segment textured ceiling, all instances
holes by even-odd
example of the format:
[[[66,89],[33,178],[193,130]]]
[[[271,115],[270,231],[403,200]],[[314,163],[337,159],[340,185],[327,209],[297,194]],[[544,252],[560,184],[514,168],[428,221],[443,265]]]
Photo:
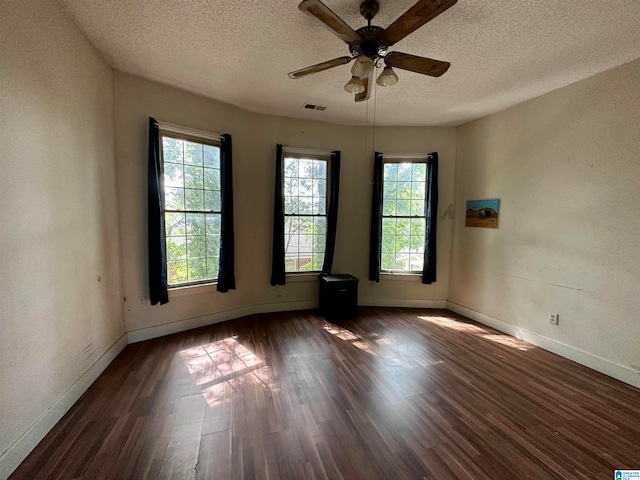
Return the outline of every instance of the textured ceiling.
[[[288,79],[287,72],[350,53],[346,45],[314,19],[298,11],[296,0],[59,0],[75,21],[114,68],[258,112],[344,124],[371,124],[384,125],[458,125],[543,94],[640,57],[640,0],[462,0],[390,49],[451,62],[451,69],[438,79],[398,69],[400,82],[391,88],[378,87],[369,102],[358,104],[342,88],[350,77],[349,64],[297,80]],[[367,22],[359,15],[359,0],[324,0],[325,4],[356,30]],[[386,27],[412,5],[416,0],[380,0],[380,12],[372,24]],[[304,102],[328,106],[325,112],[302,109]]]

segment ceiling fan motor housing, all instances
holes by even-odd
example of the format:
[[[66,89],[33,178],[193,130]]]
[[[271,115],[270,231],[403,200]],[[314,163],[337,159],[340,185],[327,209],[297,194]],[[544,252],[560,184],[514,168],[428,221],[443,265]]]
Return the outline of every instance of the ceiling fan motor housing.
[[[367,56],[373,60],[377,58],[385,55],[388,45],[383,38],[384,29],[377,26],[364,26],[355,31],[361,35],[361,42],[354,42],[349,44],[351,54],[355,56],[362,54]]]

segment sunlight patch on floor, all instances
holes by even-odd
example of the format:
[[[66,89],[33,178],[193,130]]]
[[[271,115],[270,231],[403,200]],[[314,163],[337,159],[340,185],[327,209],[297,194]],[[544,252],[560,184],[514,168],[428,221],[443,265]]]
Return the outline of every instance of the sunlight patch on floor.
[[[237,341],[237,337],[233,336],[214,342],[183,350],[180,353],[189,372],[194,378],[195,385],[203,387],[202,394],[210,407],[221,403],[226,395],[238,393],[239,389],[253,385],[261,385],[270,390],[274,390],[275,384],[272,379],[270,368],[253,352]]]

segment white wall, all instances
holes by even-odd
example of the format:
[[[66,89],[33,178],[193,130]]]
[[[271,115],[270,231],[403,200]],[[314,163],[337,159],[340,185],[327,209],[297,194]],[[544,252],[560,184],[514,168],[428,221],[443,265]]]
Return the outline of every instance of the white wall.
[[[113,122],[113,84],[112,71],[63,13],[57,3],[49,0],[5,0],[0,3],[0,230],[0,442],[0,478],[6,478],[125,344],[118,231]]]
[[[638,243],[640,228],[640,61],[636,61],[459,128],[456,168],[456,214],[449,296],[451,308],[491,324],[632,384],[640,387],[640,327],[638,315],[640,311],[640,259]],[[466,199],[501,198],[500,229],[464,228],[464,213]],[[559,326],[551,326],[547,320],[549,312],[560,313]]]
[[[116,135],[124,282],[127,328],[132,341],[258,312],[317,307],[317,277],[277,287],[270,287],[275,143],[311,148],[342,151],[341,190],[334,273],[352,273],[360,279],[360,304],[444,306],[448,295],[451,220],[440,219],[438,239],[438,282],[430,286],[420,284],[416,278],[410,281],[383,278],[379,285],[367,281],[372,168],[372,128],[344,126],[256,114],[123,73],[116,73]],[[158,120],[220,133],[231,133],[233,137],[237,290],[222,295],[212,289],[202,294],[170,297],[169,304],[162,306],[138,305],[137,300],[140,296],[148,297],[146,239],[146,178],[147,132],[149,115]],[[388,153],[427,153],[438,150],[440,158],[440,213],[453,201],[453,188],[456,128],[376,128],[376,149]]]

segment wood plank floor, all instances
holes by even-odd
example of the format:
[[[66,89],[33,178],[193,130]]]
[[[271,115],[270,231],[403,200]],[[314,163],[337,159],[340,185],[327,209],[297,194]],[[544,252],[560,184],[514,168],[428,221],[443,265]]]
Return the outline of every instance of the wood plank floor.
[[[640,390],[446,311],[360,307],[360,318],[339,324],[329,323],[312,311],[258,315],[128,346],[16,471],[11,479],[471,479],[612,479],[614,469],[640,469]]]

